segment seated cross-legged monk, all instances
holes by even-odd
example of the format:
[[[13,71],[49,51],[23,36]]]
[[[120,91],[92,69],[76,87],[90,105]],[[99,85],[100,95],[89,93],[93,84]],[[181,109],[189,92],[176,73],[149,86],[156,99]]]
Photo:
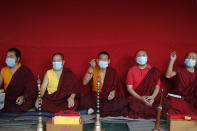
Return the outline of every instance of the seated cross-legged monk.
[[[22,113],[33,107],[33,104],[37,94],[37,88],[36,84],[32,71],[28,68],[22,64],[20,62],[21,56],[21,52],[16,48],[11,48],[7,51],[6,58],[6,62],[7,66],[2,68],[1,70],[0,79],[0,85],[4,90],[6,94],[5,101],[5,105],[3,109],[1,111],[5,112]]]
[[[157,112],[157,107],[159,106],[160,100],[160,73],[158,69],[154,67],[153,67],[147,63],[148,58],[147,53],[146,51],[141,49],[142,50],[137,51],[136,54],[136,59],[137,65],[130,68],[127,75],[127,82],[126,80],[127,85],[127,89],[130,95],[129,97],[128,95],[129,107],[129,111],[128,116],[132,118],[144,118],[148,119],[152,118],[156,118]],[[170,102],[166,99],[164,97],[163,102],[162,118],[166,118],[166,114],[170,106]]]
[[[77,96],[79,96],[79,82],[78,80],[72,71],[68,68],[64,67],[64,64],[65,62],[63,54],[59,53],[55,53],[52,57],[52,62],[53,68],[47,71],[44,77],[43,81],[41,85],[41,91],[42,107],[42,111],[49,112],[58,112],[62,110],[76,110],[78,106],[78,101]],[[38,98],[35,103],[35,106],[38,110]]]
[[[169,114],[173,114],[173,115],[177,114],[188,115],[197,115],[197,108],[196,110],[197,102],[197,71],[195,68],[196,63],[197,59],[197,55],[196,52],[189,52],[186,54],[184,62],[186,64],[183,66],[173,67],[176,59],[176,52],[172,52],[170,56],[170,60],[168,68],[166,72],[166,77],[169,78],[173,78],[173,83],[172,94],[181,96],[182,97],[181,100],[179,96],[179,98],[171,96],[169,98],[171,102],[172,106],[173,107],[169,110]]]
[[[91,60],[90,65],[83,79],[83,85],[87,85],[85,87],[91,89],[90,94],[81,97],[80,102],[80,107],[83,109],[87,109],[89,114],[95,113],[96,109],[97,81],[98,76],[100,80],[100,88],[99,86],[100,92],[100,108],[101,116],[118,116],[125,115],[127,112],[128,108],[128,104],[127,100],[122,94],[120,91],[121,85],[120,80],[117,75],[116,70],[111,67],[108,67],[108,66],[110,62],[110,56],[108,52],[103,51],[98,54],[98,58],[96,61],[95,59]]]

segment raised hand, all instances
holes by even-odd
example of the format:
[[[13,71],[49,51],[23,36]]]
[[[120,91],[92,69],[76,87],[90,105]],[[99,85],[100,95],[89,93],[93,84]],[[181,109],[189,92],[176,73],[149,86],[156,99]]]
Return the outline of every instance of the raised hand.
[[[171,51],[170,58],[173,62],[174,61],[176,60],[176,52],[174,50],[172,53]]]
[[[94,59],[93,58],[90,62],[90,65],[93,69],[96,65],[96,60]]]

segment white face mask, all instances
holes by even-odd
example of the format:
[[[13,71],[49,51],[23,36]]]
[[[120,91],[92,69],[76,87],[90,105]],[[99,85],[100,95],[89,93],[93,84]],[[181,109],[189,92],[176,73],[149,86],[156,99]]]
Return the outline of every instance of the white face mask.
[[[104,69],[108,67],[108,61],[99,61],[98,64],[101,69]]]
[[[187,67],[194,67],[196,64],[196,60],[190,59],[185,59],[185,61],[184,62]]]
[[[149,59],[145,56],[141,56],[136,58],[136,62],[140,65],[145,65],[147,63],[147,59]]]
[[[52,65],[53,63],[53,68],[56,70],[61,70],[63,67],[63,63],[61,62],[53,62]]]
[[[16,60],[13,58],[6,58],[6,62],[7,66],[12,68],[12,67],[16,66]]]

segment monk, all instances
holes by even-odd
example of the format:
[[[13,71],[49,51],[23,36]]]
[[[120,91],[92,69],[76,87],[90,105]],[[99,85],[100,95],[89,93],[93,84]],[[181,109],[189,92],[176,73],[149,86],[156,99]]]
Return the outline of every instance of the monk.
[[[160,74],[159,70],[155,67],[153,67],[149,64],[147,63],[148,59],[148,56],[146,51],[142,49],[138,51],[137,51],[135,56],[137,65],[130,68],[127,75],[127,82],[126,80],[127,85],[127,89],[130,95],[129,97],[128,95],[129,107],[129,111],[128,116],[132,118],[146,118],[144,119],[156,118],[157,110],[158,105],[159,107],[160,97]],[[170,106],[170,103],[164,97],[163,102],[163,104],[162,117],[166,118],[166,114]]]
[[[41,85],[41,89],[42,107],[42,111],[49,112],[58,112],[62,110],[76,110],[78,106],[78,103],[77,96],[79,96],[79,83],[76,77],[72,71],[68,68],[64,67],[65,62],[63,54],[59,53],[55,53],[52,57],[52,62],[53,68],[47,71],[44,77],[43,81]],[[35,106],[38,110],[38,98],[35,103]]]
[[[197,115],[196,105],[197,103],[197,71],[195,67],[197,59],[197,55],[196,52],[189,52],[185,55],[185,59],[184,61],[185,65],[183,66],[179,66],[174,68],[174,64],[176,60],[176,51],[172,52],[170,56],[170,60],[167,71],[166,72],[166,77],[169,78],[173,78],[173,86],[171,94],[177,95],[180,97],[176,97],[170,96],[169,98],[171,102],[172,106],[173,107],[169,110],[169,114],[193,115]]]
[[[4,90],[6,94],[5,101],[5,105],[3,109],[2,110],[3,112],[7,112],[22,113],[33,107],[33,104],[37,94],[37,88],[36,84],[32,71],[24,65],[20,63],[21,56],[21,52],[16,48],[11,48],[7,51],[6,58],[6,62],[7,66],[6,66],[1,69],[0,80],[0,85]]]
[[[128,108],[128,104],[127,99],[123,96],[121,92],[120,93],[121,85],[120,80],[116,72],[116,70],[109,66],[110,60],[110,56],[108,52],[104,51],[103,51],[98,54],[98,58],[97,60],[93,59],[91,60],[90,65],[83,79],[83,84],[85,87],[90,89],[90,91],[88,95],[84,96],[81,97],[80,102],[80,107],[83,109],[87,109],[89,114],[95,113],[97,108],[96,109],[97,83],[97,79],[99,76],[100,86],[99,88],[100,92],[100,108],[101,116],[118,116],[125,115],[127,112]]]

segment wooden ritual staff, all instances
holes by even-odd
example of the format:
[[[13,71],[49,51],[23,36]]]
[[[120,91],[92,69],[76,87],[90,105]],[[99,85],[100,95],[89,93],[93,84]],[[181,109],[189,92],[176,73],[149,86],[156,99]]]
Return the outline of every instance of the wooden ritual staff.
[[[161,89],[161,94],[160,103],[157,109],[157,116],[154,129],[151,130],[153,131],[160,131],[159,127],[160,125],[160,118],[162,109],[163,95],[163,89]]]

